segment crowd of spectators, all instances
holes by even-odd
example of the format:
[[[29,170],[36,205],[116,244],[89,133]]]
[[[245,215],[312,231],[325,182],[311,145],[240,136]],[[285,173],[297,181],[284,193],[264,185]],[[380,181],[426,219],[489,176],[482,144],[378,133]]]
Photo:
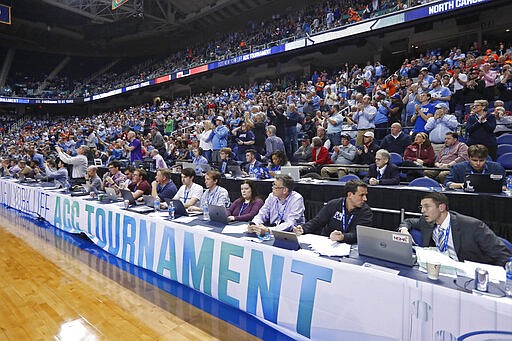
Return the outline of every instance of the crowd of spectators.
[[[220,34],[206,42],[197,42],[196,45],[174,53],[161,59],[154,58],[132,66],[123,73],[107,71],[89,83],[81,80],[71,80],[66,77],[55,77],[41,94],[36,93],[39,86],[47,78],[12,80],[4,89],[0,89],[0,95],[5,96],[59,98],[82,97],[105,92],[172,73],[181,70],[215,61],[221,60],[300,38],[330,29],[354,23],[372,17],[386,14],[390,12],[407,8],[407,4],[393,0],[372,1],[358,0],[349,0],[341,1],[328,0],[297,9],[294,13],[282,14],[275,14],[267,20],[247,22],[247,27],[240,30],[224,34]],[[413,1],[411,5],[418,5],[429,1]]]
[[[346,64],[337,70],[316,72],[296,79],[290,76],[276,80],[267,80],[247,86],[229,88],[216,93],[201,93],[171,101],[161,101],[99,114],[92,117],[69,116],[58,118],[28,120],[20,129],[4,132],[0,148],[2,156],[13,164],[26,157],[23,147],[36,150],[46,157],[55,154],[56,146],[71,155],[76,155],[80,146],[88,147],[87,156],[90,162],[100,158],[103,164],[122,159],[132,161],[155,160],[163,168],[179,161],[214,164],[225,173],[232,164],[257,160],[268,166],[271,173],[292,162],[302,162],[307,172],[316,172],[326,177],[339,176],[365,169],[376,160],[377,151],[381,148],[400,155],[404,166],[419,167],[407,173],[410,179],[424,175],[422,167],[451,167],[454,161],[465,161],[468,155],[450,153],[454,160],[442,160],[447,149],[463,138],[466,145],[485,145],[492,159],[496,159],[496,136],[512,129],[510,112],[512,103],[511,48],[499,43],[497,48],[462,52],[457,48],[450,49],[445,55],[432,51],[405,60],[401,69],[389,76],[387,68],[377,62],[362,66]],[[325,165],[329,165],[330,171],[320,171]],[[346,167],[355,164],[362,168]]]

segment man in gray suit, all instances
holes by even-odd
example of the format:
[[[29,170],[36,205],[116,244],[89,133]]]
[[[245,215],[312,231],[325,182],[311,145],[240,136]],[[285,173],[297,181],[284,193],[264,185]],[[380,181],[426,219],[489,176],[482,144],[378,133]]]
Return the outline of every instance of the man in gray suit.
[[[400,226],[399,231],[408,234],[410,229],[416,229],[421,231],[423,247],[436,246],[440,252],[445,253],[451,258],[458,261],[469,261],[502,266],[508,261],[512,253],[485,223],[475,218],[463,215],[448,209],[448,198],[442,193],[433,192],[425,195],[421,201],[421,209],[422,217],[406,219]]]

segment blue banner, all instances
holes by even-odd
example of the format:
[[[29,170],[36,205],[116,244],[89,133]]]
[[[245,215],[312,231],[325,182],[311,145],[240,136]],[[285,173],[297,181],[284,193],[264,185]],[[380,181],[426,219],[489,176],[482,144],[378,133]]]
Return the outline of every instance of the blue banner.
[[[11,24],[11,7],[9,6],[4,5],[0,4],[0,23],[9,24]]]
[[[491,1],[492,0],[449,0],[442,2],[438,2],[405,12],[405,21],[409,21],[427,17],[444,13],[463,8],[484,3]]]

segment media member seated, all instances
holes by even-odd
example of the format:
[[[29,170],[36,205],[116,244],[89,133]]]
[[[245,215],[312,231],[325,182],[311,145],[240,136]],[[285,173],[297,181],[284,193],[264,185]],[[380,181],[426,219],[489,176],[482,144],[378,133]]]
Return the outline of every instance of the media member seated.
[[[362,180],[366,183],[373,185],[398,185],[400,182],[400,171],[397,166],[390,162],[390,154],[386,149],[381,149],[376,152],[375,163],[370,165],[369,168],[368,175]]]
[[[14,176],[19,178],[20,179],[29,178],[33,178],[35,174],[33,169],[29,166],[25,160],[19,160],[16,166],[15,166],[10,169],[10,173]]]
[[[270,155],[270,161],[268,165],[268,168],[270,172],[270,174],[273,178],[275,176],[276,172],[280,170],[282,166],[289,166],[291,165],[287,158],[287,157],[284,151],[279,150],[274,152]]]
[[[55,181],[55,185],[64,188],[69,184],[69,176],[67,168],[65,164],[58,157],[55,161],[50,159],[44,163],[44,170],[45,168],[44,174],[48,179],[52,179]]]
[[[193,156],[192,161],[196,168],[197,171],[197,169],[201,170],[198,172],[198,174],[202,172],[200,166],[200,165],[205,164],[205,165],[208,164],[208,160],[203,156],[203,149],[200,147],[196,147],[192,149]]]
[[[298,225],[294,228],[294,232],[299,235],[312,233],[327,236],[332,240],[352,244],[357,243],[357,236],[356,225],[364,225],[368,226],[372,224],[373,216],[372,212],[366,201],[367,201],[368,185],[360,180],[351,180],[345,184],[345,197],[331,200],[325,205],[315,217],[303,225]]]
[[[422,239],[422,245],[426,247],[430,246],[438,248],[439,252],[446,254],[451,258],[461,262],[466,260],[481,263],[503,266],[509,259],[512,253],[485,223],[475,218],[460,214],[454,211],[449,211],[449,204],[448,199],[445,194],[433,192],[425,195],[421,201],[421,209],[422,217],[405,219],[399,228],[399,232],[409,234],[410,229],[416,229],[421,231]]]
[[[300,225],[304,223],[304,210],[305,210],[303,197],[297,192],[293,190],[294,186],[294,180],[288,175],[276,175],[272,188],[272,193],[270,193],[260,211],[248,225],[248,232],[255,233],[262,235],[270,232],[271,228],[276,230],[287,231],[292,231],[294,226]]]
[[[133,194],[134,199],[138,200],[137,199],[142,197],[142,195],[151,195],[151,186],[147,180],[147,172],[143,169],[136,169],[133,174],[133,180],[128,187],[128,188]]]
[[[445,187],[452,189],[462,189],[464,185],[466,175],[475,173],[484,174],[489,174],[502,175],[503,187],[506,183],[506,172],[501,164],[487,160],[488,150],[486,146],[479,144],[468,147],[468,153],[469,161],[465,161],[457,164],[452,167],[445,181]]]
[[[102,191],[103,187],[102,182],[100,178],[97,174],[97,167],[95,166],[89,166],[86,171],[86,185],[90,186],[92,191]]]
[[[257,196],[256,186],[254,182],[249,180],[245,180],[240,184],[241,192],[241,197],[235,200],[230,206],[227,210],[228,214],[228,221],[251,221],[256,215],[263,205],[264,201]]]
[[[196,174],[194,169],[190,168],[184,168],[181,172],[181,179],[182,185],[172,199],[176,200],[180,200],[183,204],[186,209],[192,206],[198,206],[203,192],[203,188],[198,184],[194,183],[194,179]]]
[[[228,167],[233,165],[238,166],[238,164],[231,158],[232,156],[232,149],[228,147],[223,147],[225,148],[220,149],[219,156],[219,161],[216,167],[221,174],[225,174],[229,172]]]
[[[177,193],[177,189],[171,178],[171,171],[167,168],[162,168],[157,170],[154,180],[151,185],[151,194],[154,198],[158,197],[162,204],[160,205],[165,208],[165,199],[170,199],[174,198]],[[192,170],[195,174],[194,170],[190,168],[187,168]]]
[[[230,205],[230,201],[228,192],[225,188],[218,186],[221,179],[221,173],[215,170],[211,170],[206,172],[204,180],[206,189],[203,193],[200,200],[200,207],[194,206],[190,206],[189,209],[197,212],[202,211],[202,208],[209,205],[222,206],[228,207]]]
[[[245,154],[246,162],[243,167],[242,173],[245,175],[249,175],[252,174],[254,169],[257,169],[263,167],[262,163],[256,159],[256,151],[253,149],[248,149]]]
[[[117,194],[119,194],[121,188],[124,188],[124,184],[127,178],[120,170],[121,164],[118,160],[112,160],[108,165],[109,172],[105,173],[103,177],[103,188],[114,188]]]

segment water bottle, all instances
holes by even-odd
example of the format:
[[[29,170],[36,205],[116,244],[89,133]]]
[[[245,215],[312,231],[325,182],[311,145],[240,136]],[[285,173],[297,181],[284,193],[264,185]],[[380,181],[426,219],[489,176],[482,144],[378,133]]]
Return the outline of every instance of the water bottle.
[[[512,175],[509,175],[507,179],[506,186],[506,192],[507,196],[512,196]]]
[[[508,297],[512,297],[512,257],[510,257],[509,261],[505,264],[506,275],[505,292]]]
[[[203,220],[208,221],[210,220],[209,210],[208,208],[208,204],[205,203],[203,206]]]
[[[159,199],[156,199],[154,202],[154,211],[157,212],[159,211],[160,207],[160,203]]]
[[[169,202],[168,207],[168,212],[169,218],[170,220],[174,220],[175,218],[175,208],[173,202]]]

